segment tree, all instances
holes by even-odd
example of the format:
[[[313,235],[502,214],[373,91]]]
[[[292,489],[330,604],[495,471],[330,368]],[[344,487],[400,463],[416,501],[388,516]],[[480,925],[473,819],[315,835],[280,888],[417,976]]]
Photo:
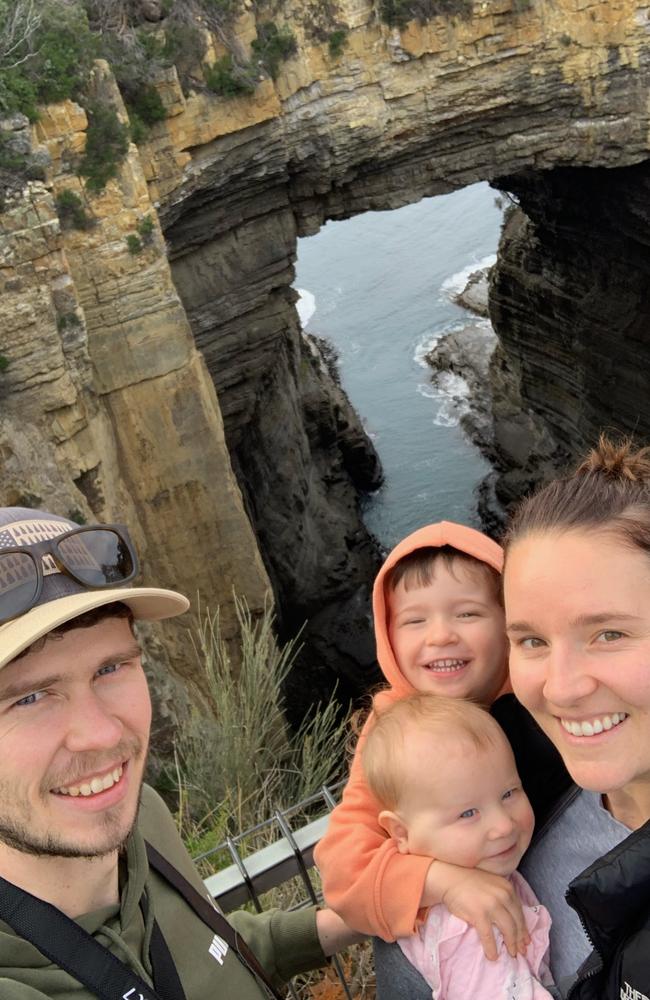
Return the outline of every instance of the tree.
[[[33,41],[42,21],[42,5],[36,0],[0,0],[0,70],[6,71],[13,70],[32,57],[33,53]]]

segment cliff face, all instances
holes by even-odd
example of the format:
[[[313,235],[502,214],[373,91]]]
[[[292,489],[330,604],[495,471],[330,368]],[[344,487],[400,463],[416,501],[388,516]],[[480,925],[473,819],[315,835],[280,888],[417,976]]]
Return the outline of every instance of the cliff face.
[[[647,372],[650,365],[648,318],[650,311],[650,164],[615,170],[562,170],[503,178],[497,183],[515,195],[521,207],[512,213],[503,233],[491,287],[491,315],[502,346],[492,364],[496,455],[502,471],[497,487],[501,500],[507,504],[559,467],[573,460],[595,441],[601,429],[615,429],[647,439],[650,434],[650,402],[647,391]]]
[[[523,11],[507,0],[476,2],[471,20],[438,17],[422,27],[413,22],[402,33],[379,24],[368,0],[344,0],[336,18],[348,28],[347,48],[335,59],[306,30],[314,10],[290,0],[276,14],[295,29],[299,53],[284,64],[276,82],[264,80],[251,97],[225,100],[201,91],[184,97],[173,69],[156,83],[168,113],[100,197],[86,197],[70,165],[85,142],[86,116],[72,103],[47,108],[32,137],[50,159],[44,183],[35,183],[1,215],[2,351],[11,363],[1,378],[2,502],[26,500],[84,516],[111,519],[118,511],[133,525],[148,577],[222,605],[227,629],[235,630],[229,598],[233,587],[259,609],[270,575],[281,598],[287,627],[314,611],[348,673],[368,655],[363,588],[374,570],[375,552],[359,518],[356,490],[377,484],[378,466],[355,418],[300,335],[291,287],[297,235],[315,232],[324,220],[367,210],[393,207],[482,179],[561,167],[631,165],[647,158],[650,117],[647,103],[649,8],[632,0],[539,0]],[[54,195],[65,187],[79,192],[97,223],[89,232],[62,231],[54,212]],[[146,215],[156,222],[153,240],[140,257],[128,254],[126,238]],[[170,626],[172,659],[183,674],[192,675],[193,664],[176,626]],[[250,9],[235,27],[239,46],[246,57],[257,28]],[[96,86],[112,89],[104,72]],[[349,632],[338,627],[349,612]]]

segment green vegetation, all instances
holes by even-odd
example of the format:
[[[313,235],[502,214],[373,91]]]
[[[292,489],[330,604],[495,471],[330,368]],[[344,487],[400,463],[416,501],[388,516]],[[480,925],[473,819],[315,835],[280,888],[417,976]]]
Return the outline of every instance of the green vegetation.
[[[242,66],[235,63],[231,54],[227,54],[220,58],[211,66],[204,66],[204,77],[209,90],[220,96],[229,97],[239,96],[243,94],[252,94],[255,88],[255,81],[252,68],[248,65]]]
[[[94,58],[98,54],[97,41],[91,33],[85,13],[80,4],[75,2],[64,3],[51,0],[38,4],[25,0],[0,0],[0,113],[20,111],[34,121],[37,116],[36,104],[80,97]]]
[[[140,219],[136,226],[137,232],[127,235],[126,240],[127,248],[132,255],[138,255],[144,251],[145,247],[153,245],[156,229],[154,221],[148,214]]]
[[[178,798],[177,816],[181,832],[193,854],[219,844],[228,834],[234,835],[270,817],[276,808],[287,808],[341,775],[348,720],[338,721],[336,705],[319,708],[295,735],[289,731],[283,713],[283,685],[297,651],[293,642],[280,649],[273,634],[274,618],[269,610],[257,621],[242,600],[236,603],[241,639],[241,668],[236,672],[231,662],[228,645],[220,630],[219,615],[204,614],[194,646],[219,724],[217,736],[208,742],[199,716],[178,732],[176,748],[177,766],[172,779]]]
[[[473,7],[472,0],[379,0],[379,12],[381,20],[390,26],[404,28],[410,20],[418,20],[422,25],[438,15],[451,16],[470,17]]]
[[[129,234],[126,238],[126,242],[129,253],[135,256],[140,254],[144,248],[141,239],[135,234]]]
[[[108,180],[117,176],[118,168],[128,151],[129,143],[129,128],[120,122],[114,109],[102,104],[95,104],[88,108],[89,120],[86,138],[86,147],[84,155],[79,165],[79,173],[86,178],[86,186],[93,194],[102,191]]]
[[[254,54],[272,79],[276,79],[278,74],[281,63],[297,52],[297,41],[291,29],[287,26],[277,27],[274,22],[266,22],[258,27],[258,35],[251,45]]]
[[[76,329],[80,328],[82,324],[79,318],[75,312],[69,312],[57,315],[57,330],[61,333],[67,330]]]
[[[55,201],[58,216],[63,229],[70,229],[87,230],[91,228],[93,224],[93,220],[87,213],[81,198],[73,191],[69,189],[64,189],[57,194]]]
[[[5,371],[9,364],[9,360],[5,355],[0,354],[0,373]]]
[[[347,29],[343,28],[337,28],[329,34],[328,43],[328,47],[331,58],[337,58],[341,56],[347,44]]]
[[[152,243],[155,232],[155,224],[153,219],[148,215],[146,215],[138,222],[137,229],[139,235],[144,243]]]

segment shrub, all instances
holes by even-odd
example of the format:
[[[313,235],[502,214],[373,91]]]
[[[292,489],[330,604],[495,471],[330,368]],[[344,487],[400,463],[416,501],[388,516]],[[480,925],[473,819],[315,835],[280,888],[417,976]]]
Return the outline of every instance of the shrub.
[[[93,224],[93,220],[87,213],[80,197],[73,191],[69,189],[64,189],[57,194],[55,201],[58,216],[63,229],[70,229],[87,230],[91,228]]]
[[[65,330],[76,329],[80,328],[82,324],[76,313],[73,311],[57,315],[57,328],[58,332],[64,332]]]
[[[0,354],[0,372],[4,372],[7,368],[9,364],[9,360],[5,355]]]
[[[212,66],[204,66],[204,74],[206,85],[213,93],[226,97],[231,97],[254,93],[255,85],[251,66],[240,66],[234,62],[232,55],[229,53],[218,59]]]
[[[285,808],[339,777],[342,769],[348,720],[339,721],[335,704],[317,710],[296,735],[290,735],[283,713],[283,685],[297,652],[294,642],[278,648],[273,631],[274,619],[269,608],[257,622],[243,601],[235,602],[241,639],[241,668],[236,673],[231,662],[228,645],[220,630],[219,615],[203,614],[194,643],[199,665],[204,672],[219,727],[217,738],[207,743],[199,717],[177,734],[177,773],[171,776],[179,796],[178,819],[183,835],[194,844],[216,827],[210,839],[217,843],[228,833],[234,834],[270,817],[276,808]]]
[[[101,104],[94,104],[89,110],[89,122],[86,139],[86,149],[79,167],[79,173],[86,178],[86,188],[94,194],[102,191],[109,179],[117,176],[119,166],[127,154],[129,145],[129,128],[120,122],[114,109]]]
[[[139,255],[143,250],[143,243],[137,234],[129,234],[126,238],[126,242],[128,250],[131,255]]]
[[[137,224],[137,231],[139,235],[145,243],[151,243],[155,232],[155,224],[153,219],[149,215],[145,215]]]
[[[331,58],[337,58],[341,56],[347,44],[347,30],[344,28],[338,28],[331,32],[328,39],[328,47]]]
[[[267,22],[259,26],[257,38],[253,41],[252,46],[253,51],[272,79],[276,79],[281,63],[297,52],[297,41],[292,31],[286,26],[279,28],[272,22]]]
[[[80,4],[49,1],[39,6],[20,2],[15,4],[0,0],[0,108],[6,112],[21,111],[34,121],[37,116],[37,104],[79,97],[87,80],[93,59],[97,53],[96,41],[90,30],[85,13]],[[19,38],[12,37],[15,12],[25,14]]]
[[[128,101],[127,104],[130,114],[132,110],[145,126],[150,126],[167,118],[166,110],[159,93],[154,86],[149,85],[141,88],[136,96]]]
[[[410,20],[418,20],[422,25],[434,17],[443,15],[467,17],[471,15],[473,7],[472,0],[379,0],[379,13],[381,20],[390,26],[404,28]]]

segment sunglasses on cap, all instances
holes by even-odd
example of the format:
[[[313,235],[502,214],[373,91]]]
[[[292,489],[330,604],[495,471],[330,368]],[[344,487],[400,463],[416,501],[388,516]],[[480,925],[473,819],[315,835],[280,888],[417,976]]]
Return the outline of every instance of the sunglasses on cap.
[[[74,528],[59,535],[27,545],[0,549],[0,624],[9,621],[23,614],[39,604],[45,578],[57,573],[63,574],[82,587],[94,590],[121,586],[132,580],[139,571],[137,557],[126,527],[122,525],[100,525]]]

